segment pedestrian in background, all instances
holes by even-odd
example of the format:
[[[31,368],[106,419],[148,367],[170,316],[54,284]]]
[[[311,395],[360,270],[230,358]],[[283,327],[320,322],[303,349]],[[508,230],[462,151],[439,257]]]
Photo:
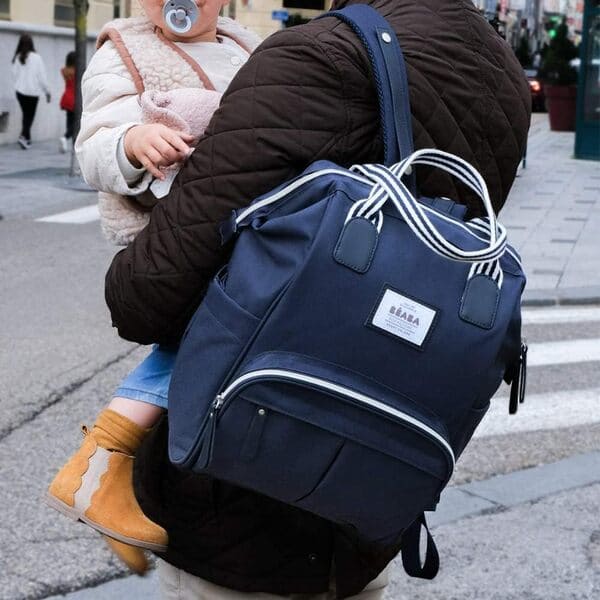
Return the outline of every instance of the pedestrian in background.
[[[51,101],[51,96],[48,85],[44,63],[40,55],[35,52],[34,44],[30,35],[24,33],[20,38],[12,62],[12,69],[15,82],[16,95],[23,114],[21,135],[18,140],[19,145],[25,150],[31,146],[31,128],[35,115],[40,94],[45,94],[47,102]]]
[[[60,108],[66,112],[66,127],[64,135],[59,139],[59,148],[62,153],[66,153],[69,147],[69,140],[73,140],[74,131],[75,107],[75,71],[76,55],[75,51],[71,51],[66,55],[65,62],[65,66],[60,70],[65,83],[65,88],[60,100]]]

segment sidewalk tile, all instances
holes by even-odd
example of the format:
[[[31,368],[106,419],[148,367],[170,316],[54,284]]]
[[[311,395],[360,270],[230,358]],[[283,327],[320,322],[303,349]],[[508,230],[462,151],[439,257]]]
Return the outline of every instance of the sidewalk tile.
[[[533,273],[528,276],[527,284],[527,288],[531,290],[535,290],[552,288],[552,289],[557,287],[560,279],[560,275],[538,274]]]

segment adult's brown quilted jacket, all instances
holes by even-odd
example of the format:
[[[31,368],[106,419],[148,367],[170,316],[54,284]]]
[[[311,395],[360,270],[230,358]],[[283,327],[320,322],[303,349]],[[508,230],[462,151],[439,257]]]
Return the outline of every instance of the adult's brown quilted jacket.
[[[326,158],[345,166],[382,159],[376,96],[370,77],[367,54],[348,26],[331,17],[279,32],[266,39],[234,79],[206,133],[177,179],[168,198],[154,209],[149,224],[129,247],[116,255],[106,278],[106,297],[114,324],[123,338],[143,343],[178,341],[210,278],[226,258],[227,250],[221,247],[217,227],[233,210],[249,203],[256,197],[297,174],[313,161]],[[396,30],[407,61],[415,148],[436,147],[462,156],[480,170],[488,185],[496,210],[503,206],[524,148],[530,115],[530,96],[523,72],[509,47],[487,24],[468,0],[370,0],[369,4],[379,9]],[[436,171],[434,175],[424,170],[418,173],[422,193],[452,196],[467,203],[475,213],[479,208],[473,197]],[[339,0],[338,5],[353,4],[356,0]]]
[[[221,249],[217,227],[231,212],[298,173],[314,160],[328,159],[343,165],[382,160],[377,104],[366,53],[348,26],[328,17],[274,34],[260,46],[232,83],[206,133],[176,181],[169,198],[154,208],[149,224],[130,246],[116,256],[106,278],[106,298],[121,336],[141,343],[177,341],[211,277],[227,257],[227,249]],[[178,472],[166,460],[166,428],[164,422],[137,456],[136,491],[146,513],[169,529],[170,544],[166,559],[174,565],[226,587],[247,591],[265,591],[279,594],[326,591],[333,563],[335,567],[338,599],[356,594],[383,569],[399,549],[399,539],[368,546],[347,531],[315,516],[211,478]],[[504,203],[524,148],[530,113],[529,91],[520,66],[509,48],[478,14],[469,0],[369,0],[395,28],[407,60],[415,147],[433,146],[455,153],[472,162],[485,176],[496,210]],[[454,182],[422,170],[418,173],[422,193],[457,197],[477,213],[478,206],[464,189],[454,189]],[[338,6],[354,1],[340,0]]]

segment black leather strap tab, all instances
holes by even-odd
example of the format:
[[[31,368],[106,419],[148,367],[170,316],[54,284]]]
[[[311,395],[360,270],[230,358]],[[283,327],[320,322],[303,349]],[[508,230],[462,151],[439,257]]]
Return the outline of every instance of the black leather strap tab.
[[[491,329],[494,324],[500,299],[500,290],[496,281],[489,276],[484,274],[480,274],[468,279],[461,300],[459,311],[459,315],[462,320],[484,329]]]
[[[361,274],[367,272],[374,256],[378,241],[378,234],[377,227],[368,219],[355,217],[345,224],[334,250],[334,259],[339,263]]]

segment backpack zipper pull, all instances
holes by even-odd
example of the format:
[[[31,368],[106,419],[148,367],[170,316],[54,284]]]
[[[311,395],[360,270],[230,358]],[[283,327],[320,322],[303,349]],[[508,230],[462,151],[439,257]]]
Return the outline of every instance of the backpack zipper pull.
[[[212,412],[216,415],[224,403],[224,398],[222,394],[218,394],[215,398],[214,402],[213,403],[213,410]]]
[[[524,339],[521,343],[519,357],[513,368],[512,378],[510,391],[509,408],[509,414],[516,414],[518,409],[518,405],[523,403],[525,398],[525,392],[527,376],[527,357],[528,347],[526,342]]]
[[[224,402],[224,397],[220,394],[218,394],[212,404],[212,409],[208,415],[208,432],[203,437],[202,446],[194,467],[197,468],[203,469],[207,467],[212,457],[212,453],[216,429],[218,417],[218,413]]]

